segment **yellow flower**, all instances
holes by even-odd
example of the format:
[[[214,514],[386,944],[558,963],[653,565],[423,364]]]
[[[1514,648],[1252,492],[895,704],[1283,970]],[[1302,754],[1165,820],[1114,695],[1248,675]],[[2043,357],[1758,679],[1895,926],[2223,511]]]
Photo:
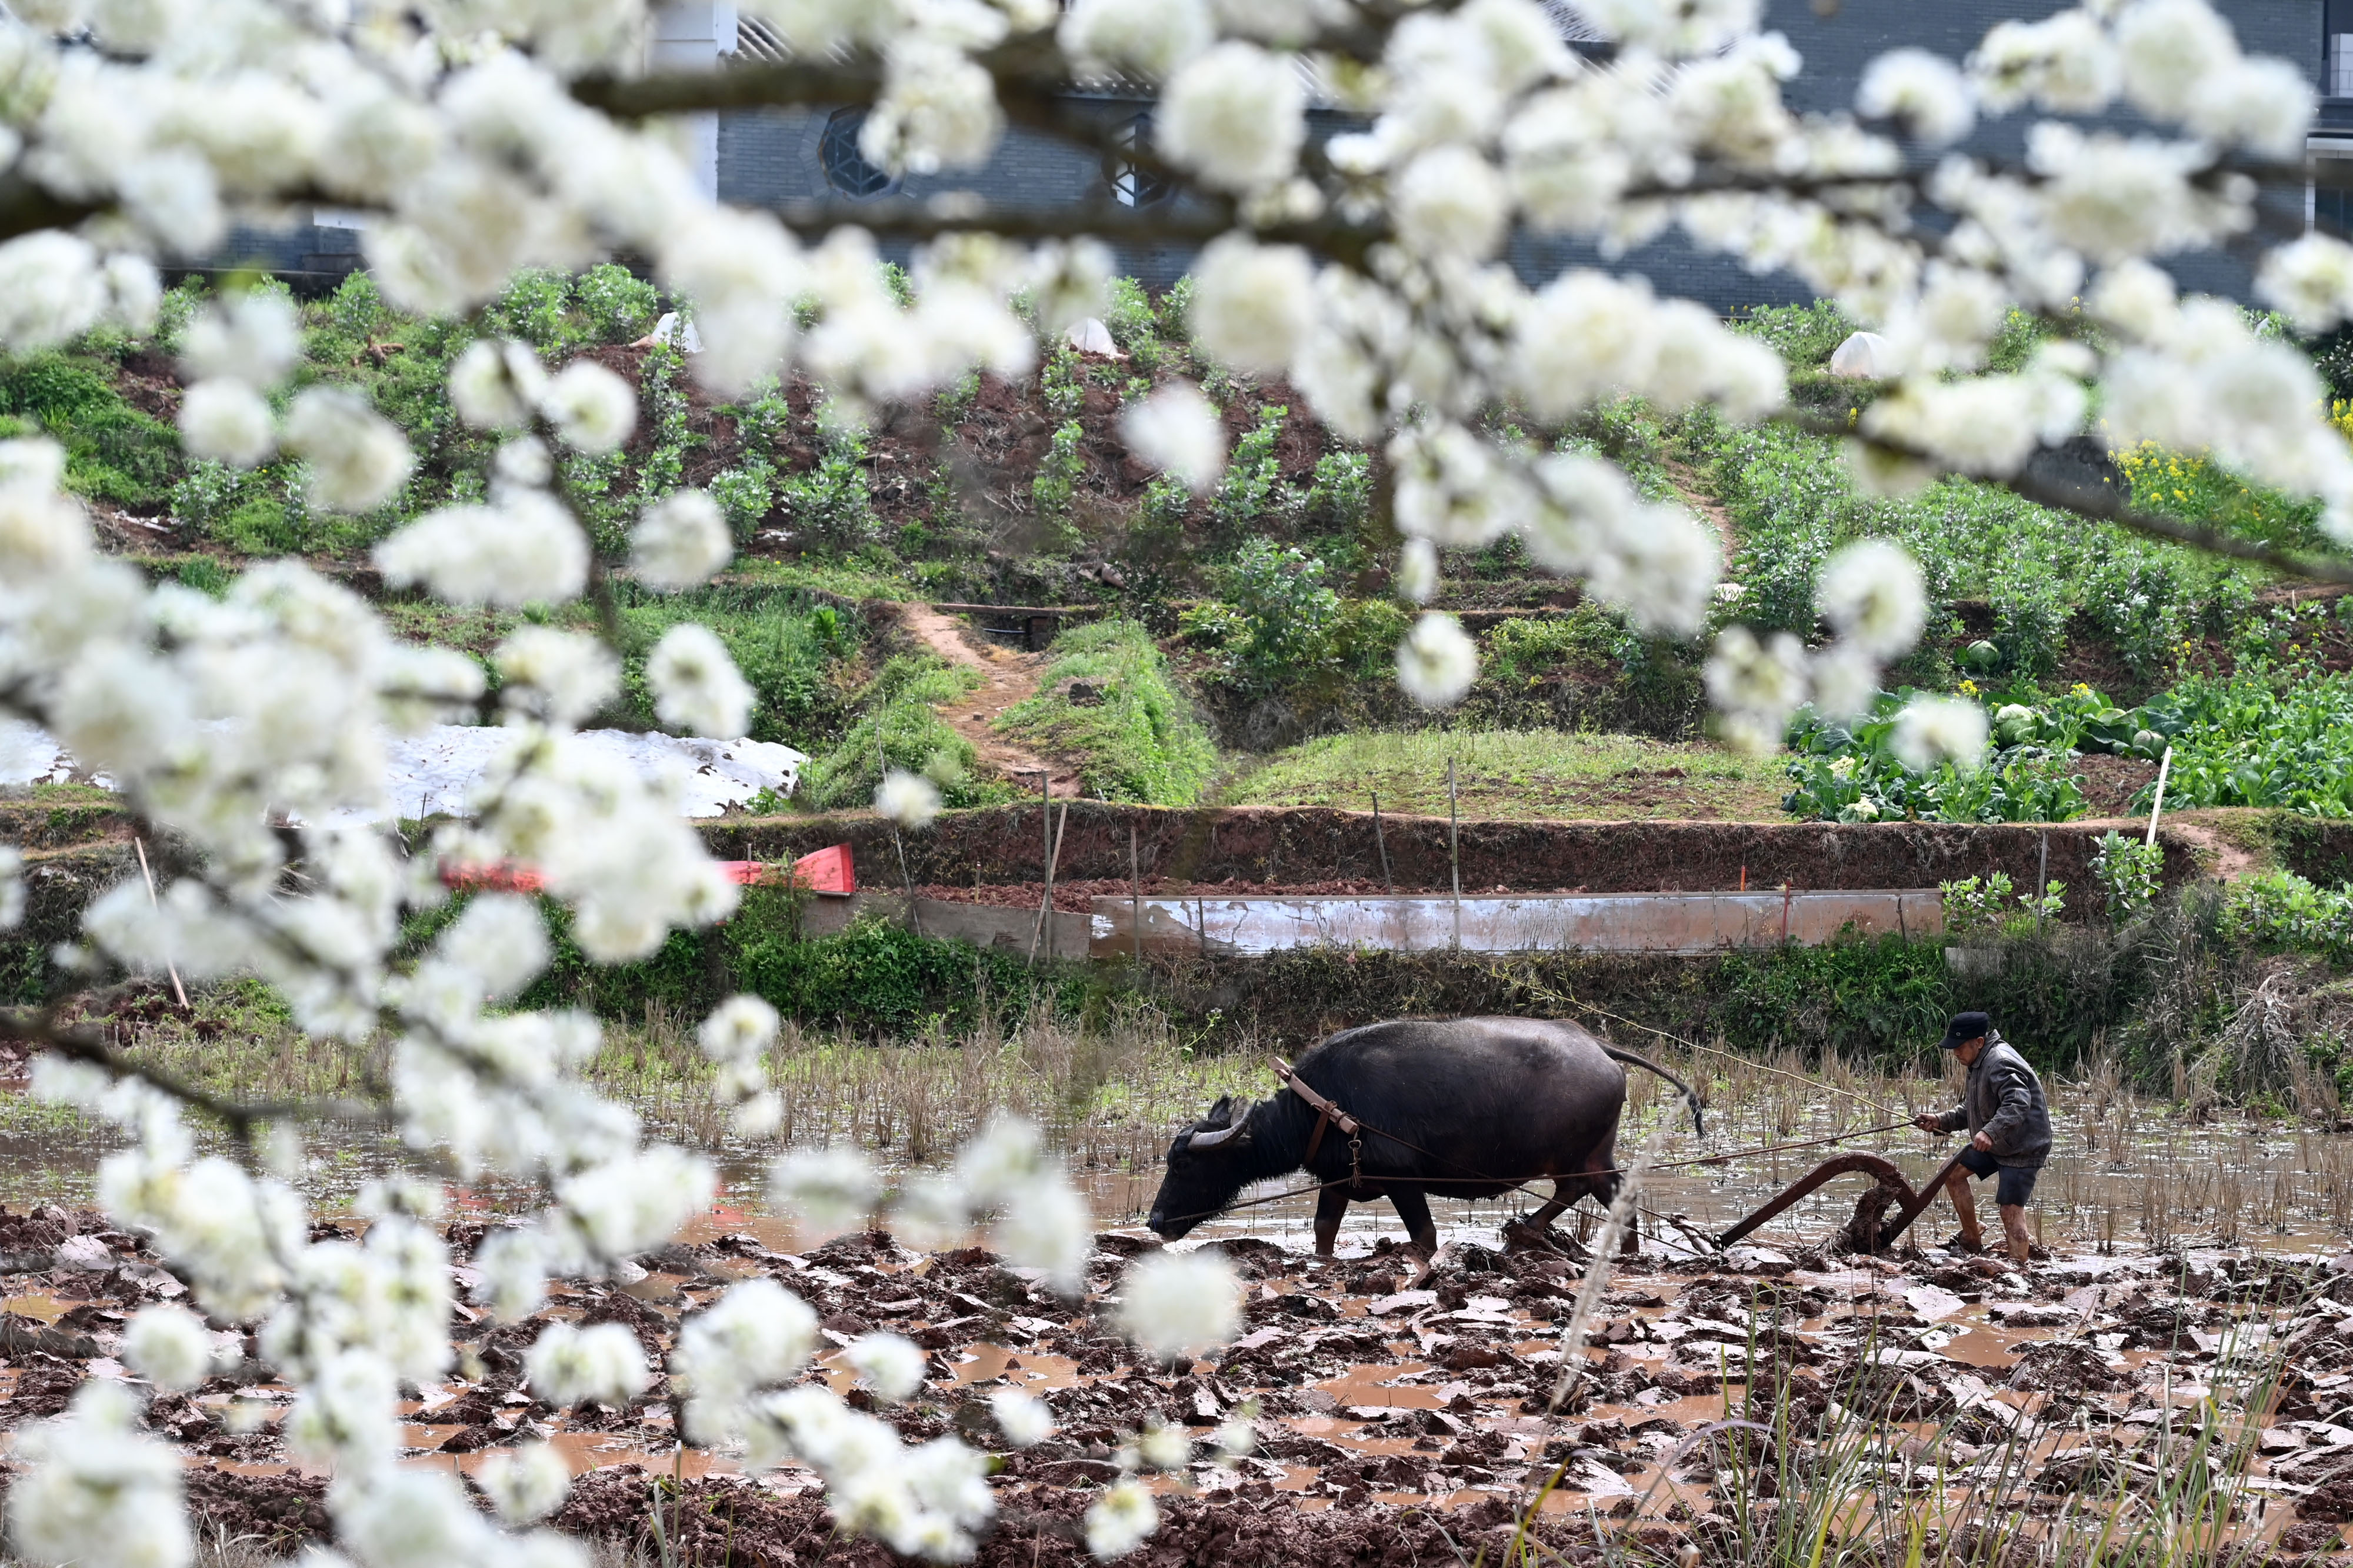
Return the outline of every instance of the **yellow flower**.
[[[1959,690],[1966,694],[1973,696],[1977,695],[1978,689],[1972,679],[1966,679],[1960,682]]]

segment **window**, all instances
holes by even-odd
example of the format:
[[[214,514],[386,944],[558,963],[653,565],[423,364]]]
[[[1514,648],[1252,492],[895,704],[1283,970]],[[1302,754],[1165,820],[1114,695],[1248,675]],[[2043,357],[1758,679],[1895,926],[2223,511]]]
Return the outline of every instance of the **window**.
[[[1142,165],[1134,157],[1119,155],[1145,146],[1152,124],[1149,114],[1138,114],[1121,126],[1115,137],[1116,151],[1107,163],[1105,173],[1114,200],[1122,205],[1139,209],[1166,199],[1172,192],[1168,180]]]
[[[890,173],[867,160],[859,149],[859,139],[870,111],[864,107],[840,109],[829,115],[820,139],[819,154],[824,176],[829,187],[854,200],[864,200],[892,192],[899,183]]]
[[[2324,43],[2325,48],[2322,95],[2333,98],[2353,98],[2353,0],[2326,0],[2324,20]]]

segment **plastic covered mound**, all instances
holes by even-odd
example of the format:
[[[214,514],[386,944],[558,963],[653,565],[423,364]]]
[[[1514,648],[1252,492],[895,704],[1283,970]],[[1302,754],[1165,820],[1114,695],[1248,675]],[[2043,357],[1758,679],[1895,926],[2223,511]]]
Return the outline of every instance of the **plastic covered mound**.
[[[724,741],[613,730],[578,731],[577,739],[602,752],[628,761],[644,778],[667,782],[686,817],[712,817],[771,790],[780,796],[792,794],[807,756],[788,746],[746,739]],[[501,727],[441,725],[411,736],[385,734],[386,804],[377,810],[339,813],[339,825],[470,813],[470,795],[512,736]],[[54,738],[30,724],[0,723],[0,785],[81,781],[113,787],[107,775],[84,773]]]

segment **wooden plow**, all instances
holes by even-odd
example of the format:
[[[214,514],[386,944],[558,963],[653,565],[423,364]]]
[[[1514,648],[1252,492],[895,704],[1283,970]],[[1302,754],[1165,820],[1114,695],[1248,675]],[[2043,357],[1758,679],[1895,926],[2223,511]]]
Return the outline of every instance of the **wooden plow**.
[[[1874,1186],[1859,1198],[1841,1243],[1850,1250],[1874,1253],[1892,1246],[1926,1209],[1961,1161],[1957,1152],[1915,1192],[1894,1164],[1884,1158],[1866,1152],[1850,1152],[1826,1161],[1716,1237],[1719,1245],[1728,1247],[1834,1179],[1853,1173],[1867,1173],[1874,1178]]]

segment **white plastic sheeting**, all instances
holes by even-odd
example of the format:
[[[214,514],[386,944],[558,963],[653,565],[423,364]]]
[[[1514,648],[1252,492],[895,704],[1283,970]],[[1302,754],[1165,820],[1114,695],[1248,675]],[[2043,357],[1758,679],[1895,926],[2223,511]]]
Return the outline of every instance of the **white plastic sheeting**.
[[[729,742],[608,730],[580,731],[576,739],[633,766],[642,776],[670,787],[686,817],[713,817],[767,791],[790,795],[807,755],[788,746],[744,739]],[[378,810],[339,813],[340,822],[366,822],[470,813],[471,794],[512,734],[498,726],[437,726],[415,736],[385,735],[385,801]],[[22,723],[0,723],[0,785],[68,782],[80,776],[71,758],[47,732]],[[109,788],[111,782],[101,774],[84,780]]]
[[[609,730],[580,731],[575,739],[634,766],[642,777],[670,784],[686,817],[716,817],[729,806],[745,804],[766,789],[786,796],[793,791],[807,755],[782,744],[743,739],[730,742]],[[481,726],[438,726],[416,736],[386,738],[388,811],[366,819],[418,818],[435,813],[463,816],[470,812],[470,795],[508,738],[505,730]]]

